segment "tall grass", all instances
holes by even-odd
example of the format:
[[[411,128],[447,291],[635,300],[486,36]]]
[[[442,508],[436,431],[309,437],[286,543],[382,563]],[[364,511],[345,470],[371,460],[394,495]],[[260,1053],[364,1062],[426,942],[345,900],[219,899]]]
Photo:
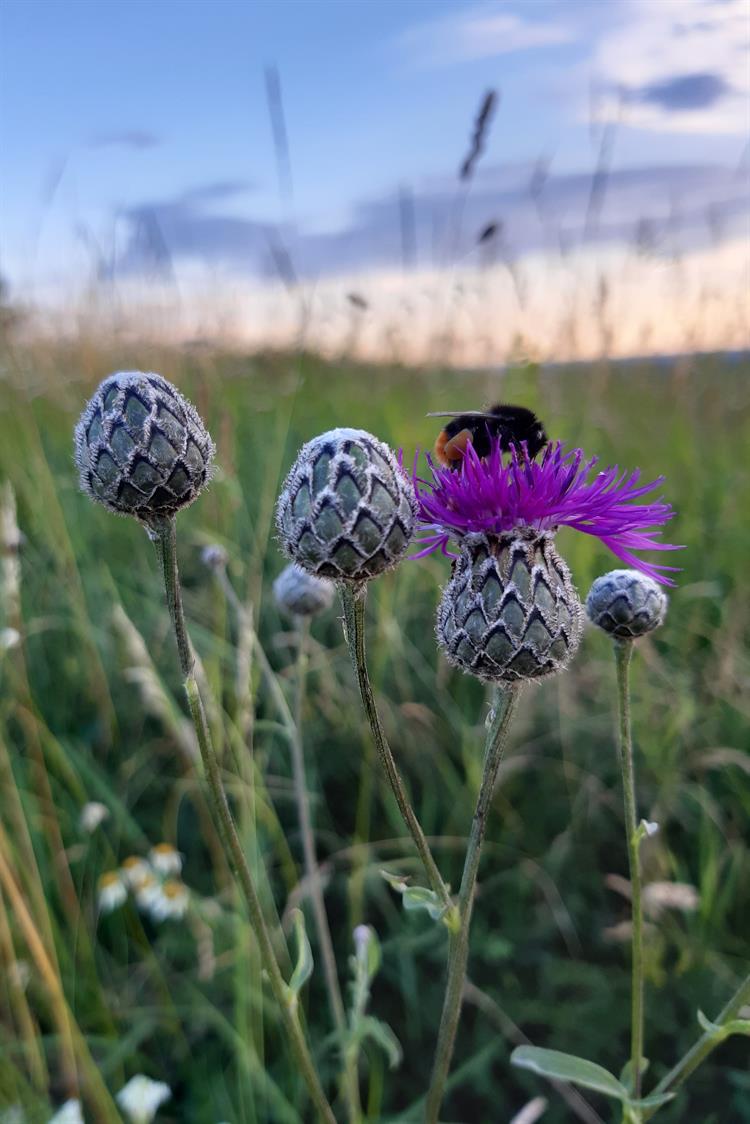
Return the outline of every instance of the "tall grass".
[[[592,367],[547,371],[527,367],[500,374],[326,365],[312,357],[258,357],[80,345],[4,351],[0,408],[0,469],[4,490],[2,628],[16,629],[21,641],[0,652],[0,997],[0,1107],[23,1102],[32,1121],[81,1089],[94,1119],[118,1119],[110,1096],[136,1071],[167,1081],[174,1091],[160,1121],[304,1121],[304,1095],[264,988],[256,945],[206,814],[185,717],[157,567],[140,529],[84,502],[77,490],[71,451],[71,426],[97,380],[116,367],[157,369],[194,399],[218,444],[220,472],[200,503],[179,517],[186,612],[213,703],[209,718],[224,760],[247,853],[269,909],[286,919],[295,904],[309,911],[292,776],[291,738],[277,688],[294,701],[296,639],[268,595],[281,561],[271,531],[279,481],[303,440],[338,423],[366,427],[406,453],[434,439],[428,410],[462,410],[502,397],[537,409],[550,433],[650,476],[666,473],[665,493],[679,511],[670,537],[688,546],[666,626],[642,646],[632,674],[641,813],[662,827],[643,847],[644,879],[692,883],[701,893],[698,909],[652,917],[646,943],[648,1018],[645,1052],[666,1070],[698,1035],[696,1008],[714,1014],[747,966],[750,899],[750,795],[747,566],[750,483],[742,455],[750,443],[749,365],[707,357],[666,366]],[[614,742],[614,677],[607,640],[591,633],[569,673],[527,694],[491,810],[469,961],[470,983],[444,1115],[450,1121],[506,1121],[538,1091],[533,1076],[508,1067],[509,1050],[524,1037],[617,1067],[628,1052],[628,948],[615,937],[629,907],[607,876],[627,873]],[[364,1104],[371,1120],[406,1120],[425,1091],[442,999],[443,934],[420,915],[405,914],[378,871],[418,872],[396,808],[376,768],[335,612],[312,625],[303,743],[337,963],[346,964],[355,924],[370,923],[382,942],[382,967],[373,984],[371,1010],[397,1032],[405,1057],[395,1072],[377,1045],[365,1046]],[[431,559],[405,564],[371,588],[368,647],[382,718],[442,870],[456,888],[480,765],[484,690],[439,661],[433,637],[434,608],[447,563]],[[162,839],[181,850],[192,901],[186,922],[155,924],[129,904],[109,915],[97,915],[96,878]],[[660,1120],[750,1123],[746,1044],[739,1038],[722,1046]],[[243,637],[199,554],[209,541],[227,547],[231,579],[257,626],[263,659],[250,659],[252,694],[237,669],[249,667]],[[306,995],[307,1028],[326,1078],[337,1066],[322,970],[315,946],[316,969]],[[612,561],[597,544],[563,530],[558,540],[582,592]],[[90,836],[79,828],[80,809],[89,799],[106,803],[111,817]],[[545,1121],[587,1118],[552,1092]],[[23,537],[17,556],[11,540],[13,496]]]

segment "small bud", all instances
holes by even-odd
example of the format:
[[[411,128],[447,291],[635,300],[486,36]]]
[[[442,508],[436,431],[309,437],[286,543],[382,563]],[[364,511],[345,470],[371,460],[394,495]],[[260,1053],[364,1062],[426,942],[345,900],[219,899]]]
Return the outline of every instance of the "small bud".
[[[273,583],[274,597],[280,609],[289,615],[295,617],[311,617],[325,611],[332,605],[335,594],[335,587],[329,580],[314,577],[295,563],[290,563],[282,571]]]
[[[75,429],[75,456],[80,475],[80,486],[88,496],[116,513],[134,516],[148,526],[168,518],[195,500],[207,481],[215,447],[197,411],[172,384],[158,374],[138,372],[119,372],[111,375],[102,382],[85,408]]]
[[[438,609],[437,638],[450,663],[488,683],[536,679],[564,670],[577,649],[581,637],[583,612],[567,566],[555,549],[551,534],[504,536],[499,538],[482,534],[466,535]]]
[[[304,445],[284,484],[277,507],[277,526],[284,551],[308,572],[316,576],[359,583],[370,579],[396,566],[406,552],[413,532],[416,512],[416,500],[412,484],[389,447],[372,435],[362,430],[341,428],[323,434]]]
[[[664,621],[668,602],[664,591],[652,578],[636,570],[628,569],[619,569],[608,572],[596,579],[592,585],[586,600],[586,610],[591,621],[616,639],[630,639],[642,636],[660,626]]]
[[[218,573],[224,570],[228,563],[228,555],[226,550],[221,545],[215,544],[209,544],[201,551],[201,560],[206,567],[211,570]]]

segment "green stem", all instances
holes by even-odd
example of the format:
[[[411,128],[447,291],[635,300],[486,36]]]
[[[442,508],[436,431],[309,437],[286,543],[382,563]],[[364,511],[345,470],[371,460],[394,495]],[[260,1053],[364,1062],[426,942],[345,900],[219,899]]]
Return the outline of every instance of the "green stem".
[[[365,609],[367,588],[365,584],[355,588],[351,583],[342,582],[339,587],[343,606],[346,641],[357,678],[364,708],[379,756],[405,824],[411,835],[423,864],[430,885],[443,904],[447,926],[457,926],[457,917],[448,889],[440,874],[427,841],[409,800],[378,714],[367,670],[365,638]]]
[[[640,842],[636,807],[635,778],[631,728],[629,672],[633,646],[633,640],[615,640],[620,736],[620,761],[622,776],[625,822],[631,886],[632,921],[631,1012],[631,1066],[634,1094],[636,1098],[640,1097],[643,1059],[644,1024],[643,929],[642,888],[640,857]]]
[[[427,1095],[424,1118],[426,1124],[437,1124],[449,1071],[461,1011],[469,948],[470,926],[482,845],[498,772],[520,689],[518,684],[496,692],[492,721],[487,738],[482,778],[474,814],[465,860],[459,895],[460,926],[458,932],[451,935],[449,952],[448,977],[430,1086]]]
[[[676,1065],[662,1079],[652,1092],[656,1093],[666,1093],[677,1089],[724,1039],[711,1031],[706,1031]],[[750,1004],[750,975],[748,975],[721,1011],[714,1021],[715,1025],[722,1026],[737,1016],[743,1006]],[[644,1121],[648,1121],[658,1109],[645,1109],[643,1116]]]
[[[293,782],[303,850],[304,867],[308,885],[332,1019],[341,1043],[345,1042],[347,1031],[347,1021],[337,972],[335,956],[318,865],[307,784],[302,737],[302,726],[306,677],[308,622],[298,617],[296,626],[297,642],[297,669],[294,706],[294,727],[291,738],[291,747]],[[354,1124],[358,1124],[362,1115],[356,1059],[345,1056],[343,1090],[347,1105],[349,1119]]]
[[[328,1124],[336,1124],[335,1117],[321,1085],[295,1008],[282,975],[263,915],[261,903],[224,790],[219,763],[214,748],[194,672],[194,658],[184,616],[177,563],[175,521],[170,518],[151,526],[151,537],[155,540],[162,568],[168,604],[174,628],[184,685],[211,796],[215,816],[230,862],[234,869],[246,901],[251,924],[257,939],[264,967],[281,1012],[282,1020],[295,1061],[320,1119]]]

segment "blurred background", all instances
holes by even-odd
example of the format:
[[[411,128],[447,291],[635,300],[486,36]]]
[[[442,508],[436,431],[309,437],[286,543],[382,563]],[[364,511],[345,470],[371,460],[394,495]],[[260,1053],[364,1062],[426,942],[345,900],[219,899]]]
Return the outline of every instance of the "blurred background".
[[[306,693],[291,730],[278,698],[296,699],[298,634],[273,603],[270,584],[283,565],[272,529],[277,489],[302,441],[337,424],[366,427],[410,456],[436,439],[429,411],[473,409],[503,399],[537,410],[550,435],[663,483],[677,513],[667,537],[686,545],[666,627],[639,645],[633,680],[640,810],[662,828],[643,848],[649,907],[647,1047],[654,1083],[698,1036],[697,1008],[713,1017],[747,969],[750,902],[749,601],[747,594],[750,415],[750,13],[745,0],[606,0],[325,2],[3,0],[0,10],[0,804],[0,1120],[46,1122],[67,1098],[81,1098],[88,1120],[120,1120],[110,1097],[136,1072],[170,1085],[158,1122],[307,1122],[304,1097],[262,986],[254,940],[208,822],[154,557],[140,527],[95,508],[77,492],[71,430],[94,386],[113,369],[159,370],[194,400],[218,445],[218,473],[208,493],[178,521],[190,629],[206,672],[212,723],[246,844],[272,914],[308,906],[291,781],[290,736],[302,736],[341,984],[346,992],[354,925],[372,924],[383,946],[370,1009],[400,1040],[400,1065],[370,1041],[361,1060],[362,1091],[369,1121],[418,1120],[439,1019],[444,938],[426,916],[405,913],[378,871],[419,872],[363,726],[335,609],[311,626]],[[455,1124],[507,1124],[537,1095],[544,1123],[619,1120],[602,1097],[571,1101],[507,1061],[523,1040],[589,1057],[619,1074],[629,1039],[628,884],[615,739],[613,658],[604,637],[587,633],[572,670],[527,694],[494,802],[476,909],[468,997],[444,1119]],[[373,583],[369,612],[371,671],[389,735],[446,878],[457,886],[478,777],[487,697],[480,685],[448,669],[434,648],[433,613],[448,564],[432,557]],[[697,1072],[684,1095],[658,1115],[667,1124],[750,1123],[747,1045],[734,1038]],[[127,900],[105,909],[100,880],[163,841],[180,851],[188,908],[179,925]],[[200,553],[211,542],[227,549],[229,579],[256,623],[260,646],[248,672],[246,637]],[[581,593],[615,561],[589,538],[563,530],[558,540]],[[306,991],[306,1017],[321,1069],[331,1077],[336,1055],[318,971]]]

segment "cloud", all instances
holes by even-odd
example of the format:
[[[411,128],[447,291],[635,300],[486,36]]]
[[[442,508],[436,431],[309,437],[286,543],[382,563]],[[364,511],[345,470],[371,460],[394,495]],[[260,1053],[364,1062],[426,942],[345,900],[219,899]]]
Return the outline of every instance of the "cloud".
[[[651,130],[702,133],[745,134],[750,106],[750,68],[748,64],[748,29],[746,0],[680,0],[679,19],[675,19],[677,5],[668,1],[631,0],[620,9],[623,18],[602,33],[594,50],[593,63],[603,95],[596,114],[601,120],[623,118],[626,124]]]
[[[409,233],[409,255],[405,253],[401,222],[403,200],[396,191],[359,203],[345,227],[323,233],[277,226],[252,215],[212,213],[209,205],[220,188],[234,191],[236,185],[207,185],[184,193],[176,199],[142,203],[120,215],[126,236],[113,267],[116,274],[153,273],[170,274],[176,261],[220,267],[248,276],[314,277],[400,267],[405,258],[421,267],[482,260],[513,261],[532,252],[566,253],[585,244],[647,244],[649,253],[671,252],[703,244],[736,230],[749,216],[748,174],[713,165],[693,164],[615,170],[609,175],[595,226],[589,224],[592,178],[589,173],[557,175],[529,164],[480,169],[458,218],[456,181],[453,177],[429,181],[412,194],[413,229]],[[493,224],[496,232],[479,246],[480,233]]]
[[[414,25],[400,34],[396,42],[399,50],[407,56],[412,65],[439,67],[528,50],[568,43],[573,37],[572,32],[559,22],[528,21],[509,11],[499,11],[495,5],[485,4]]]
[[[696,73],[676,77],[647,85],[640,90],[630,92],[630,96],[672,111],[689,111],[711,107],[731,92],[731,87],[721,75],[709,73]]]
[[[129,148],[135,150],[143,150],[159,146],[162,142],[160,137],[147,130],[122,130],[97,134],[90,142],[91,148],[100,148],[114,146]]]

